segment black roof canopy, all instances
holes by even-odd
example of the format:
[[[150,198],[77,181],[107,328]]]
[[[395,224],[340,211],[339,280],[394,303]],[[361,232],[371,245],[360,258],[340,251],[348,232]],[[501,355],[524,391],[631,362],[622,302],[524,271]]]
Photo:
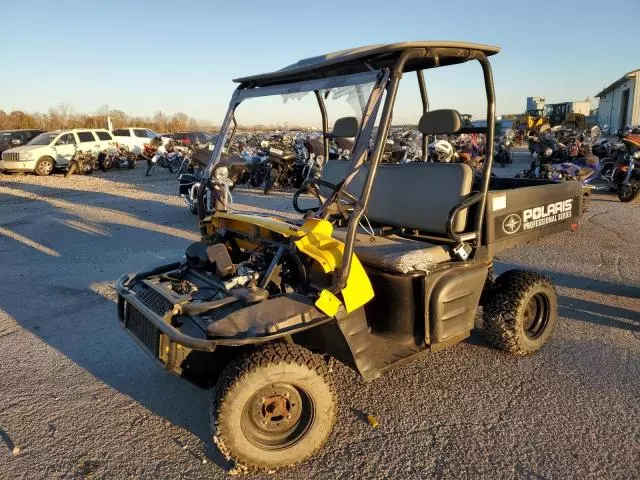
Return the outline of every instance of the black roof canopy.
[[[442,41],[416,41],[390,44],[365,46],[326,54],[301,60],[278,71],[234,79],[234,81],[251,87],[259,87],[314,79],[332,76],[358,73],[387,67],[392,68],[402,53],[407,50],[417,48],[424,48],[424,56],[409,60],[405,67],[404,71],[411,71],[456,64],[495,54],[500,51],[500,47],[464,42]]]

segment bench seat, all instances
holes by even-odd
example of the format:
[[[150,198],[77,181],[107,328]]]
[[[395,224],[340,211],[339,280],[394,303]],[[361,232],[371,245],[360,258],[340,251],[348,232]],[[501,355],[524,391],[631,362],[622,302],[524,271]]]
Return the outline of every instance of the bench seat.
[[[450,247],[445,245],[437,245],[421,241],[404,238],[396,235],[384,236],[372,236],[366,233],[357,232],[354,247],[355,254],[362,263],[388,272],[406,274],[419,272],[427,274],[437,265],[452,260]],[[341,241],[346,242],[347,228],[334,229],[333,237]]]

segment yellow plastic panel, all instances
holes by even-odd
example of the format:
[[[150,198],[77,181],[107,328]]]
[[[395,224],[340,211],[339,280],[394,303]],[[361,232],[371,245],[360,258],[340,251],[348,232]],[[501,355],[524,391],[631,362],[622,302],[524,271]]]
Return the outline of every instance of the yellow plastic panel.
[[[330,273],[340,266],[342,262],[344,247],[343,243],[331,237],[333,230],[331,223],[325,220],[313,219],[308,219],[300,229],[307,235],[294,242],[299,250],[318,262],[323,269],[325,273]],[[347,314],[364,305],[374,297],[373,289],[366,273],[357,257],[353,254],[349,276],[346,285],[341,292]],[[328,302],[326,293],[323,299],[323,291],[316,305],[319,309],[328,314],[321,306]]]

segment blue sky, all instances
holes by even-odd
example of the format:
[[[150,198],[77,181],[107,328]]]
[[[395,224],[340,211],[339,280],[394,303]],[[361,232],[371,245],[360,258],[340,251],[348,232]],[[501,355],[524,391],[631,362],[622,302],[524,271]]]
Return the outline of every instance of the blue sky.
[[[301,58],[360,45],[409,40],[458,40],[499,45],[503,51],[492,58],[499,113],[522,112],[528,95],[545,96],[548,102],[586,99],[627,72],[640,67],[638,18],[640,13],[640,0],[621,0],[609,5],[601,2],[571,1],[502,2],[489,0],[448,2],[438,1],[282,1],[228,2],[206,1],[133,1],[83,2],[75,0],[21,2],[5,0],[0,16],[0,43],[3,53],[3,72],[0,76],[0,110],[46,111],[64,101],[80,112],[93,112],[102,104],[137,115],[151,115],[158,110],[168,113],[180,111],[213,124],[221,121],[234,85],[231,78],[280,68]],[[480,67],[472,64],[426,73],[433,106],[453,107],[481,118],[485,109]],[[248,123],[300,122],[317,125],[316,110],[270,102],[242,105],[239,120]],[[416,81],[411,77],[411,87],[402,90],[394,119],[407,122],[418,116]]]

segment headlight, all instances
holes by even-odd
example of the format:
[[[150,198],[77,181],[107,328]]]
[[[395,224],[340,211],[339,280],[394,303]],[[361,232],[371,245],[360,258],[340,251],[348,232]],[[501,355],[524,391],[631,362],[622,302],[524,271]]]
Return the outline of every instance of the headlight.
[[[639,150],[635,152],[634,152],[632,156],[633,159],[636,160],[640,160],[640,150]]]
[[[229,171],[227,167],[225,166],[220,166],[222,167],[218,167],[215,171],[215,178],[220,181],[222,181],[228,179],[229,175]]]
[[[20,154],[20,158],[22,159],[29,160],[34,158],[34,156],[33,152],[31,152],[27,151]]]

